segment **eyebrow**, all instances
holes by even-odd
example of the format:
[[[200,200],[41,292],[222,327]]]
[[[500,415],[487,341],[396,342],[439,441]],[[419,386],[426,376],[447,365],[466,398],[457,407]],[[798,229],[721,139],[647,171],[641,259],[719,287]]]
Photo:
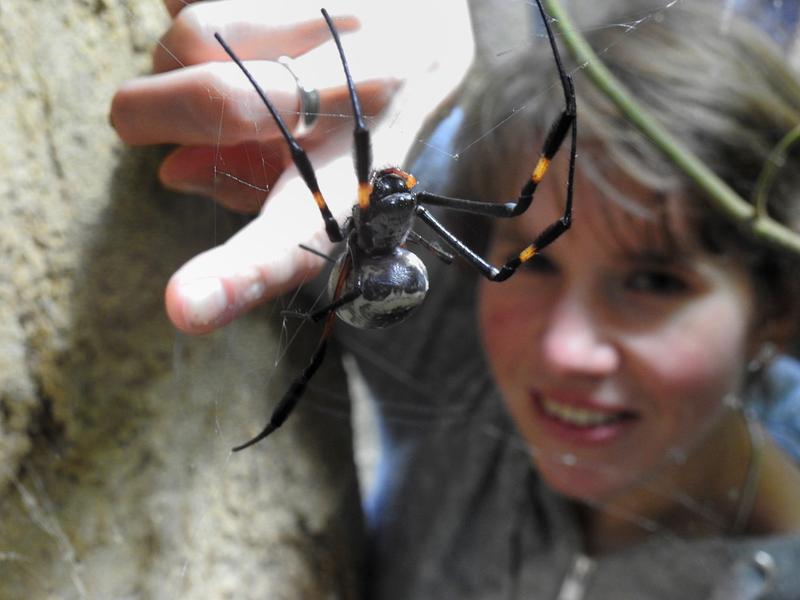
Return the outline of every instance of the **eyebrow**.
[[[680,249],[679,253],[660,249],[646,248],[641,250],[629,249],[624,249],[618,254],[619,258],[631,263],[643,263],[653,265],[676,267],[683,267],[690,266],[693,261],[692,259],[697,255],[690,250]]]
[[[639,249],[635,249],[625,248],[618,253],[620,257],[630,261],[639,262],[666,263],[675,262],[676,258],[675,254],[665,250],[649,248]]]
[[[616,235],[616,249],[612,251],[615,256],[628,262],[675,266],[689,262],[696,255],[692,248],[683,246],[675,236],[663,226],[650,226],[634,233],[628,230],[629,235]]]

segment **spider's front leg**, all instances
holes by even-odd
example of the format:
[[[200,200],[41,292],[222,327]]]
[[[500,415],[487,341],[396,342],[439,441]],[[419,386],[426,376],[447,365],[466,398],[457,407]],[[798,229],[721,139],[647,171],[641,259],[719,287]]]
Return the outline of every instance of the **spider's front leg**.
[[[577,153],[577,108],[573,82],[563,65],[551,26],[540,0],[536,0],[562,86],[565,105],[559,116],[552,124],[545,138],[539,157],[528,181],[524,184],[516,201],[501,203],[472,201],[423,192],[417,193],[417,216],[429,226],[450,246],[481,272],[483,276],[492,281],[504,281],[514,274],[520,265],[530,260],[564,233],[571,226],[574,176]],[[538,234],[530,244],[500,267],[495,267],[468,247],[443,225],[423,205],[429,205],[481,215],[499,218],[514,218],[524,213],[531,205],[536,191],[569,133],[571,133],[565,204],[564,214]]]
[[[289,131],[285,123],[264,91],[240,59],[223,39],[219,33],[215,33],[214,36],[225,51],[247,78],[268,110],[289,147],[291,158],[301,177],[311,193],[319,209],[325,225],[327,235],[331,242],[335,243],[340,242],[344,239],[344,234],[329,208],[319,187],[314,169],[305,151]]]
[[[553,126],[544,147],[553,146],[555,138],[559,146],[566,132],[571,130],[571,145],[569,162],[565,208],[563,215],[538,234],[530,244],[500,267],[495,267],[467,246],[434,217],[422,203],[434,205],[479,215],[493,216],[499,218],[513,218],[523,213],[531,203],[536,187],[552,161],[544,152],[538,162],[530,181],[524,186],[518,201],[501,204],[486,202],[478,202],[452,198],[421,192],[416,195],[420,203],[416,208],[416,215],[423,221],[453,249],[480,271],[483,276],[492,281],[504,281],[514,274],[520,265],[530,260],[570,228],[572,220],[572,205],[574,174],[577,151],[577,132],[575,119],[562,116]],[[563,131],[564,123],[568,123],[569,130]]]
[[[512,275],[521,263],[517,258],[499,268],[494,266],[465,244],[448,229],[424,207],[420,205],[416,209],[417,216],[431,228],[446,243],[478,270],[483,276],[492,281],[503,281]]]

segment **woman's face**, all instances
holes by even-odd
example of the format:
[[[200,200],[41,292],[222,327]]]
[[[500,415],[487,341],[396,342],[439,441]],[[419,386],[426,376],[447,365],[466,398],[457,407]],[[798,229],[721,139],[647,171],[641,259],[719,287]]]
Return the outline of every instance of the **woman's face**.
[[[675,245],[667,242],[657,219],[638,217],[601,194],[589,181],[577,180],[573,228],[504,283],[482,282],[480,292],[480,322],[486,352],[495,378],[518,429],[531,449],[538,470],[553,488],[575,499],[601,501],[613,498],[677,460],[708,461],[720,458],[692,451],[701,440],[727,420],[724,399],[739,391],[751,347],[753,315],[752,290],[744,267],[727,258],[710,254],[685,239],[679,212],[680,200],[665,203]],[[557,184],[541,187],[531,208],[524,216],[497,223],[490,254],[496,265],[515,255],[563,211],[563,196],[552,193]],[[654,194],[631,181],[614,186],[640,209],[656,206]]]

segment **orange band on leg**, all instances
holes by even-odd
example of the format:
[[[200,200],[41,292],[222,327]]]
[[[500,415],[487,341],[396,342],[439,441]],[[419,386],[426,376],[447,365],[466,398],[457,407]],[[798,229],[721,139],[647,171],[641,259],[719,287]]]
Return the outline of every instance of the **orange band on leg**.
[[[313,196],[315,201],[317,205],[321,210],[326,208],[327,206],[325,201],[321,193],[317,191],[313,193]]]
[[[532,245],[526,248],[519,254],[519,258],[521,262],[525,262],[529,260],[535,256],[538,250]]]
[[[358,193],[358,197],[359,209],[365,210],[369,207],[370,201],[370,197],[372,190],[372,186],[369,184],[359,184]]]
[[[539,183],[542,179],[547,171],[552,161],[544,157],[540,157],[539,161],[538,161],[532,174],[531,179],[535,183]]]

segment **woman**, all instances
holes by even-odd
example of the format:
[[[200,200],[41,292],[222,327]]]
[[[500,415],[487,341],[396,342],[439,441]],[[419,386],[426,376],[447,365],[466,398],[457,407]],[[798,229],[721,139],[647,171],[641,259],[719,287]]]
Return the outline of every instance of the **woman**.
[[[772,383],[768,364],[796,331],[796,263],[735,229],[707,207],[695,189],[644,141],[589,83],[577,75],[579,156],[573,227],[517,275],[502,284],[479,281],[475,298],[473,273],[433,272],[434,294],[408,326],[390,331],[392,345],[375,332],[345,334],[382,409],[385,459],[370,507],[374,530],[373,595],[382,598],[737,598],[793,598],[800,587],[800,476],[789,458],[749,415],[749,407],[764,409],[758,390]],[[600,23],[627,23],[634,16],[650,15],[623,37],[617,29],[587,27],[591,44],[644,105],[739,193],[749,199],[767,154],[800,119],[800,89],[766,39],[733,18],[721,31],[718,6],[677,3],[655,14],[626,1],[620,14],[609,10]],[[452,168],[444,193],[473,199],[502,200],[515,196],[560,105],[550,55],[539,44],[463,94],[453,112],[462,123],[455,147],[471,147]],[[517,251],[562,211],[566,163],[560,155],[528,212],[518,218],[495,224],[485,251],[496,264]],[[799,213],[797,156],[791,156],[770,196],[770,212],[787,223]],[[176,282],[168,298],[176,324],[192,331]],[[212,317],[197,329],[215,327],[242,307],[226,297]],[[480,233],[481,226],[465,222],[464,230]],[[483,346],[491,378],[487,374],[478,347]],[[383,368],[369,348],[379,348]]]
[[[481,531],[482,510],[489,510],[484,537],[469,550],[467,527],[450,526],[451,539],[432,562],[455,569],[446,577],[439,570],[428,583],[444,597],[484,585],[498,591],[511,584],[522,597],[553,597],[581,587],[585,598],[709,597],[713,589],[732,582],[741,560],[765,558],[755,552],[772,546],[773,559],[782,555],[784,577],[798,556],[800,478],[787,456],[746,415],[745,409],[770,357],[796,333],[797,278],[789,261],[730,226],[700,200],[702,195],[627,125],[604,97],[578,78],[580,151],[574,226],[524,272],[501,285],[479,281],[478,306],[480,334],[494,380],[540,479],[560,496],[554,511],[538,480],[525,493],[541,497],[519,499],[513,484],[498,482],[473,488],[470,531]],[[642,23],[622,42],[617,31],[593,30],[588,36],[607,64],[649,110],[744,197],[750,198],[768,153],[800,119],[798,85],[758,33],[733,20],[723,32],[713,6],[675,5]],[[551,94],[540,91],[556,78],[544,52],[539,48],[489,76],[474,96],[462,103],[463,122],[473,125],[455,145],[465,147],[482,132],[493,132],[455,167],[453,195],[491,199],[513,198],[549,123],[560,108],[557,85]],[[494,224],[488,255],[497,264],[515,253],[563,211],[566,168],[564,158],[538,193],[533,208],[522,217]],[[770,212],[787,222],[798,213],[798,168],[786,164],[780,189],[773,189]],[[449,456],[449,477],[469,479],[452,460],[457,452],[428,448],[424,456]],[[562,555],[566,545],[575,556],[571,573]],[[798,586],[784,581],[783,597],[792,597]],[[486,583],[491,565],[498,567],[494,586]],[[386,545],[389,564],[391,548],[403,545],[403,536]],[[429,523],[429,536],[449,528]],[[492,129],[513,114],[513,125]],[[644,14],[628,1],[627,14]],[[447,510],[459,513],[458,503],[446,502]],[[472,581],[458,590],[452,581]]]

